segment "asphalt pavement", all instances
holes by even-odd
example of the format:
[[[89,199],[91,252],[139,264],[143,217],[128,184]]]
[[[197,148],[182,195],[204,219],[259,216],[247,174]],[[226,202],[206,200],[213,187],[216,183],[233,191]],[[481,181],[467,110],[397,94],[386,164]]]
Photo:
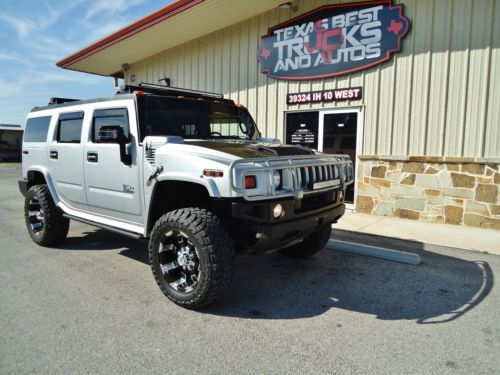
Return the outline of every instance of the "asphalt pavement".
[[[219,374],[223,373],[274,374],[302,373],[375,374],[487,374],[500,373],[500,324],[498,318],[500,303],[500,289],[495,283],[495,276],[500,274],[500,256],[442,247],[426,248],[414,244],[408,250],[403,242],[397,243],[398,249],[418,252],[423,260],[419,267],[346,253],[324,250],[310,259],[301,261],[286,259],[275,253],[262,256],[240,254],[237,258],[233,284],[225,299],[201,311],[188,311],[168,301],[156,285],[148,264],[145,244],[73,221],[67,241],[56,248],[42,248],[33,243],[26,232],[23,215],[23,199],[16,186],[21,172],[17,166],[0,166],[0,374],[67,373],[126,374],[163,373]]]

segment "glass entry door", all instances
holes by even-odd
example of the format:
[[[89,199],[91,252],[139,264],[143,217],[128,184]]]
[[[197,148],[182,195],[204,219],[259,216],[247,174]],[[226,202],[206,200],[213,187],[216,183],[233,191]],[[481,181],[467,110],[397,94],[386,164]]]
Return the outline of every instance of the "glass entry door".
[[[300,145],[309,147],[318,150],[319,145],[318,141],[319,137],[319,111],[308,111],[306,112],[291,112],[286,114],[286,129],[285,142],[288,144]]]
[[[331,154],[342,154],[349,155],[353,162],[354,170],[356,172],[356,160],[358,141],[358,123],[360,115],[360,110],[351,110],[341,109],[343,110],[321,111],[319,120],[319,151]],[[347,203],[354,204],[355,186],[355,182],[347,187],[345,201]]]
[[[348,154],[353,162],[354,170],[356,173],[356,156],[361,149],[362,129],[362,119],[363,113],[361,108],[343,108],[345,109],[306,111],[299,111],[287,112],[285,118],[286,122],[285,127],[285,140],[287,144],[296,144],[306,146],[330,154]],[[345,201],[348,208],[354,209],[356,181],[347,188]]]

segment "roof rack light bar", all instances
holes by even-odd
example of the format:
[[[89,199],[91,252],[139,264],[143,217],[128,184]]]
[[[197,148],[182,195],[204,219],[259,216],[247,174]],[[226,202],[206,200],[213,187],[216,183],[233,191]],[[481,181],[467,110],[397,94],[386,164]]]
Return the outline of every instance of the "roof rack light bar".
[[[201,96],[213,98],[218,99],[224,99],[223,94],[214,93],[188,89],[168,86],[161,85],[141,82],[138,86],[142,90],[147,92],[148,90],[153,91],[162,92],[172,94],[183,95]]]

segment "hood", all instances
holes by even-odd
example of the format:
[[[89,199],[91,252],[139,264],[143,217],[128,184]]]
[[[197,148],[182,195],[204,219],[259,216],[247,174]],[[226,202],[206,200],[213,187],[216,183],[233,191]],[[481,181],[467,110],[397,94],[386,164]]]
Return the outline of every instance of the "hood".
[[[242,158],[253,158],[279,156],[310,155],[314,155],[314,151],[308,148],[301,146],[286,145],[282,144],[266,143],[256,141],[238,140],[184,140],[184,144],[206,148],[233,155]]]

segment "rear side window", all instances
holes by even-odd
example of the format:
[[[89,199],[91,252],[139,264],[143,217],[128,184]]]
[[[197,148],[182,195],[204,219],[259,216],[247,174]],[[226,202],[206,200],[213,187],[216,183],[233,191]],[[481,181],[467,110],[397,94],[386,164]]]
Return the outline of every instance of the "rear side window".
[[[68,113],[59,115],[59,120],[57,134],[57,142],[62,143],[80,143],[82,130],[83,118],[84,112],[76,112],[74,113]]]
[[[24,134],[24,142],[46,142],[49,125],[51,120],[51,116],[45,116],[43,117],[29,118],[26,123]]]
[[[98,110],[94,111],[93,122],[92,141],[95,142],[98,138],[99,130],[104,126],[119,126],[123,128],[125,137],[130,138],[129,123],[128,116],[128,112],[126,108],[122,108],[118,109],[110,109]]]

